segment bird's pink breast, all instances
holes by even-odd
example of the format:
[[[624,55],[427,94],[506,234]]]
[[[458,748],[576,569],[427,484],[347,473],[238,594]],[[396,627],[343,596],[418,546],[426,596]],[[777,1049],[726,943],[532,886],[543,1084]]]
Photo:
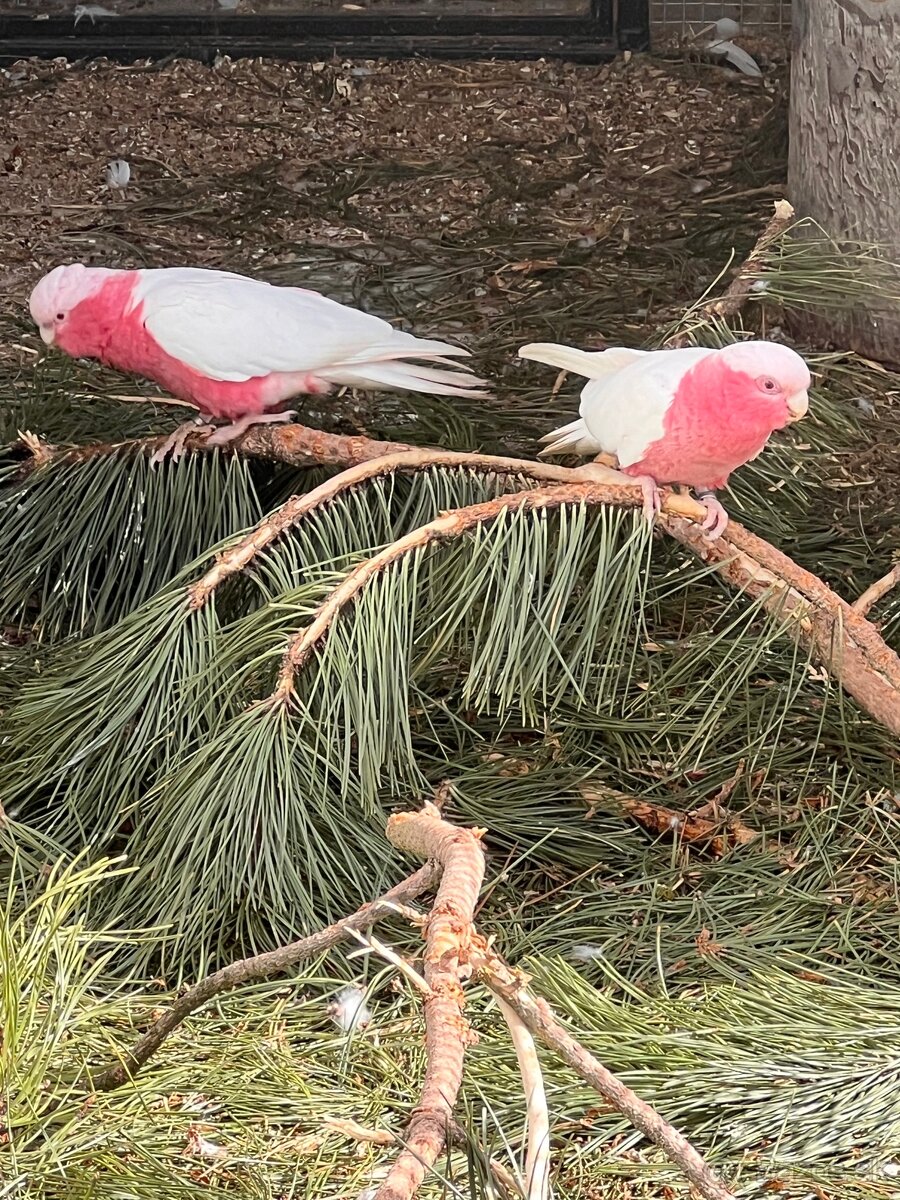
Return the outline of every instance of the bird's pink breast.
[[[224,381],[210,378],[166,351],[149,333],[144,324],[144,307],[141,302],[131,307],[133,293],[139,278],[136,273],[124,273],[113,278],[97,293],[73,308],[57,338],[59,346],[71,355],[95,357],[109,366],[154,380],[173,396],[193,403],[203,413],[211,417],[231,420],[273,409],[290,396],[300,392],[325,390],[315,380],[275,373],[251,378],[245,381]]]
[[[682,379],[663,421],[664,435],[650,444],[640,461],[626,468],[629,475],[649,475],[660,483],[679,483],[694,487],[724,488],[731,472],[757,456],[774,430],[787,424],[789,415],[784,405],[761,393],[749,376],[731,369],[716,359],[706,359],[695,365]]]

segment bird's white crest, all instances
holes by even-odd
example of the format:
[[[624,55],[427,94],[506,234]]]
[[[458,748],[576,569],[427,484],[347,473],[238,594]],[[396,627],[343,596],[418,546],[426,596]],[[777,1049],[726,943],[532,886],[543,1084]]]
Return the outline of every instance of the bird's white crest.
[[[366,1003],[366,996],[363,990],[354,986],[348,986],[339,993],[329,1004],[329,1014],[334,1022],[345,1032],[363,1028],[371,1021],[372,1015]]]

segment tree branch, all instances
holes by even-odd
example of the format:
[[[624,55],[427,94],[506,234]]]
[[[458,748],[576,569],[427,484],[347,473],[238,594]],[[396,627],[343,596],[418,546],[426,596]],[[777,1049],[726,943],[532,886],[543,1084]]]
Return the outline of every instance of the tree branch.
[[[507,1005],[527,1027],[571,1066],[652,1141],[659,1145],[681,1169],[707,1200],[736,1200],[694,1147],[680,1133],[565,1032],[545,1001],[530,996],[522,978],[475,931],[471,923],[485,865],[480,840],[484,831],[456,827],[444,820],[435,806],[427,803],[422,811],[397,814],[388,820],[387,836],[396,847],[424,859],[436,859],[445,869],[430,923],[441,917],[440,929],[435,928],[426,958],[426,978],[434,989],[434,980],[428,977],[428,962],[439,962],[458,973],[460,966],[471,966],[503,1004]],[[427,1088],[438,1104],[439,1122],[431,1123],[432,1141],[409,1146],[416,1156],[400,1180],[404,1186],[391,1185],[400,1159],[376,1196],[376,1200],[409,1200],[443,1144],[461,1078],[463,1049],[467,1029],[457,1010],[449,1013],[428,1043]],[[446,975],[446,987],[458,993],[459,983]],[[451,1055],[448,1041],[457,1038],[456,1053]]]
[[[219,556],[216,562],[188,592],[190,610],[202,608],[213,592],[227,579],[246,568],[253,559],[289,529],[318,509],[364,482],[397,473],[413,473],[442,466],[509,476],[523,476],[540,483],[570,484],[598,478],[602,471],[596,464],[585,468],[568,468],[526,459],[424,448],[411,448],[377,456],[350,467],[309,492],[291,498],[264,520],[243,540]],[[707,512],[699,503],[673,492],[666,492],[664,502],[665,510],[701,521]],[[628,477],[610,469],[608,473],[610,486],[623,489],[621,503],[632,503],[632,494],[639,495],[628,482]]]
[[[108,1091],[123,1084],[139,1070],[159,1048],[168,1036],[189,1016],[219,994],[244,984],[282,973],[302,961],[333,947],[357,930],[393,914],[394,904],[412,899],[431,889],[440,877],[442,869],[438,864],[430,862],[377,899],[364,905],[355,913],[309,936],[274,950],[233,963],[199,981],[174,1003],[135,1044],[122,1060],[96,1072],[90,1071],[85,1082],[95,1091]]]
[[[733,1195],[690,1142],[565,1031],[548,1004],[530,994],[523,979],[482,940],[473,942],[470,959],[477,974],[497,996],[515,1012],[529,1029],[589,1083],[642,1133],[665,1152],[707,1200],[736,1200]]]
[[[867,588],[851,606],[854,611],[864,617],[870,609],[894,587],[900,582],[900,563],[897,563],[887,574]]]
[[[404,557],[430,545],[462,536],[476,526],[491,522],[506,512],[555,508],[575,503],[632,505],[637,507],[641,502],[640,488],[597,483],[577,483],[549,488],[540,488],[502,496],[483,503],[453,510],[410,532],[352,569],[318,609],[312,621],[292,639],[285,653],[277,684],[272,696],[272,702],[285,703],[294,694],[294,679],[317,646],[327,635],[331,626],[344,607],[353,601],[373,577]],[[672,496],[672,500],[684,502],[684,497]],[[687,501],[693,509],[695,502]]]
[[[473,917],[484,874],[484,856],[480,841],[482,832],[455,827],[444,821],[435,805],[427,803],[420,812],[395,814],[387,823],[387,838],[399,849],[441,863],[443,873],[437,896],[426,926],[425,979],[432,993],[424,1001],[427,1065],[419,1103],[414,1110],[404,1138],[404,1146],[374,1200],[410,1200],[441,1152],[452,1126],[453,1112],[462,1078],[464,1051],[470,1036],[468,1026],[462,1015],[463,997],[459,970],[465,962],[473,932]]]
[[[761,601],[770,613],[787,621],[793,633],[870,716],[896,735],[900,735],[900,659],[879,634],[876,627],[819,579],[769,544],[732,522],[720,542],[708,542],[698,527],[680,519],[662,515],[660,522],[667,532],[715,568],[730,585]]]

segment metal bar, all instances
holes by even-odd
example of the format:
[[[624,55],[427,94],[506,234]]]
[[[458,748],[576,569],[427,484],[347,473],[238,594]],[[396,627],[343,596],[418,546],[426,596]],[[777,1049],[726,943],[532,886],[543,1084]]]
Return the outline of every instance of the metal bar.
[[[622,48],[645,49],[649,40],[648,0],[618,0],[619,12],[627,15],[618,37],[613,21],[613,0],[592,0],[590,16],[481,16],[473,14],[332,13],[278,14],[247,16],[227,13],[206,15],[130,15],[83,18],[76,27],[71,17],[52,17],[38,22],[29,17],[0,15],[0,64],[31,56],[76,59],[103,56],[122,62],[176,55],[210,61],[219,53],[235,58],[262,56],[295,59],[341,56],[404,57],[417,54],[458,58],[493,56],[506,58],[551,56],[578,61],[606,61]]]

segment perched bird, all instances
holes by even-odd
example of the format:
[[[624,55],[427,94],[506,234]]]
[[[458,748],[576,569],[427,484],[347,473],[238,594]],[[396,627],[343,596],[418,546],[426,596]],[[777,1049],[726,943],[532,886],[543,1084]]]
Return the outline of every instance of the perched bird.
[[[780,344],[749,340],[720,349],[696,348],[650,351],[616,348],[594,353],[554,344],[529,344],[519,350],[520,357],[574,372],[589,379],[581,394],[580,418],[544,437],[542,455],[579,453],[598,455],[598,460],[616,463],[620,471],[642,486],[645,512],[651,522],[661,506],[659,484],[671,483],[693,487],[708,513],[702,524],[712,541],[721,536],[729,519],[714,491],[726,486],[730,473],[759,454],[773,432],[803,417],[808,409],[809,368],[799,354]]]
[[[281,410],[287,400],[300,394],[326,394],[334,385],[376,389],[401,389],[459,397],[486,398],[486,384],[468,369],[449,360],[470,355],[462,348],[396,330],[384,320],[342,305],[310,290],[272,285],[235,274],[196,268],[113,270],[76,264],[57,267],[39,281],[30,296],[30,310],[46,345],[56,345],[70,356],[94,358],[113,367],[153,379],[177,398],[195,404],[201,416],[178,429],[152,458],[158,463],[170,452],[178,459],[188,435],[205,420],[222,419],[231,423],[211,433],[209,442],[220,445],[234,439],[253,424],[286,421],[295,414]],[[417,365],[416,359],[440,365]]]

